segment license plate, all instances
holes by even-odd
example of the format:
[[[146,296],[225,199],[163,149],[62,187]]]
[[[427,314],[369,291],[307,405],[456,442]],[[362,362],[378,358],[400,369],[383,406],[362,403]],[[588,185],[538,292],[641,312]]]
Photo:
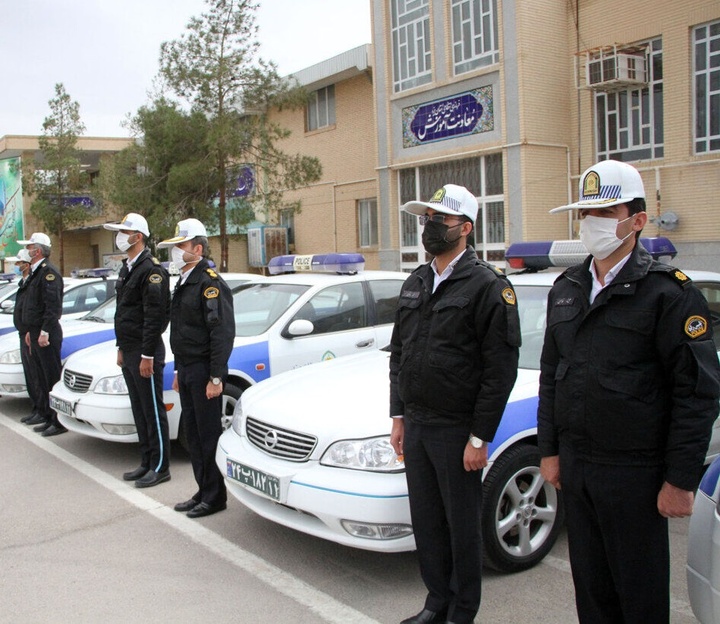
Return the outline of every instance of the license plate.
[[[280,482],[278,478],[234,461],[227,458],[227,475],[228,477],[262,493],[274,500],[280,500]]]
[[[73,417],[73,412],[71,403],[65,400],[56,397],[52,395],[49,395],[49,406],[56,411],[70,417]]]

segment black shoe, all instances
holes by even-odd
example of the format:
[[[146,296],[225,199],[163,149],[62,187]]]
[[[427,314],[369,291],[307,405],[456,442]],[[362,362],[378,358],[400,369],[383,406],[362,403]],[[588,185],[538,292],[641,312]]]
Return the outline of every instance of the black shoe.
[[[25,424],[30,425],[37,425],[42,424],[47,422],[46,418],[45,418],[39,414],[35,414],[25,422]]]
[[[194,499],[190,499],[186,501],[179,503],[174,506],[174,510],[178,512],[187,512],[191,510],[200,503]]]
[[[412,617],[402,620],[400,624],[443,624],[446,622],[447,610],[439,612],[432,611],[424,608],[420,613]]]
[[[37,425],[38,426],[33,427],[33,431],[38,432],[43,432],[47,430],[47,429],[51,427],[51,423],[48,421],[42,421],[42,423]]]
[[[21,424],[22,423],[29,423],[30,420],[34,418],[38,415],[37,412],[33,412],[20,419]]]
[[[201,502],[194,507],[185,514],[190,518],[197,518],[206,516],[211,515],[226,509],[227,505],[224,503],[220,505],[215,506],[211,506],[207,503]]]
[[[125,472],[123,475],[123,479],[126,481],[135,481],[139,479],[145,475],[149,470],[147,467],[141,466],[130,472]]]
[[[44,437],[49,437],[65,433],[69,430],[63,426],[59,424],[52,424],[40,434]]]
[[[135,487],[142,488],[151,487],[170,480],[171,476],[168,470],[161,472],[157,472],[153,470],[149,470],[144,476],[135,481]]]

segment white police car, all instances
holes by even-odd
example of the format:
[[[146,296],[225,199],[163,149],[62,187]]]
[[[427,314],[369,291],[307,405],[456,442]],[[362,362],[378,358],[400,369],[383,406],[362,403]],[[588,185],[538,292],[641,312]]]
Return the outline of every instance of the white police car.
[[[245,389],[275,374],[312,363],[382,347],[389,341],[397,298],[406,275],[398,272],[363,271],[364,259],[359,254],[329,254],[310,256],[283,256],[272,260],[270,266],[271,277],[257,277],[234,291],[236,336],[229,362],[229,376],[224,388],[226,424],[230,422],[235,403]],[[120,370],[116,365],[116,350],[111,342],[77,352],[69,357],[64,366],[62,379],[51,391],[50,400],[64,426],[71,430],[107,440],[133,442],[137,437],[126,386]],[[178,395],[171,388],[174,365],[166,333],[167,360],[164,382],[170,437],[183,439]]]
[[[348,546],[386,552],[413,550],[414,544],[403,465],[390,447],[388,353],[380,352],[319,364],[280,375],[247,390],[237,405],[231,428],[220,437],[215,461],[226,477],[227,489],[246,506],[266,518],[292,528]],[[482,521],[486,563],[499,570],[513,572],[533,566],[551,550],[563,520],[562,503],[555,489],[540,477],[536,433],[539,363],[543,342],[548,292],[558,272],[529,272],[509,275],[516,291],[523,336],[518,377],[493,443],[489,447],[489,466],[484,472],[485,499]],[[720,274],[691,273],[698,286],[720,301]],[[539,268],[549,266],[550,243],[546,245],[543,260],[537,245],[524,260],[516,254],[512,262],[518,269],[523,261]],[[565,258],[565,265],[573,264],[586,255],[582,248]],[[556,264],[561,262],[563,243],[552,247]],[[657,257],[661,243],[644,240]],[[719,436],[715,435],[712,453],[717,455]],[[509,261],[514,254],[512,246],[507,253]]]

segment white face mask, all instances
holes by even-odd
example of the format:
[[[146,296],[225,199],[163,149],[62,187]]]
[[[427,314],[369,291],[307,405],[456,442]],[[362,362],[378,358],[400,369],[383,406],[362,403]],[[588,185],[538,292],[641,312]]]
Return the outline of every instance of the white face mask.
[[[621,221],[615,219],[591,216],[586,216],[580,223],[580,239],[592,256],[597,259],[602,260],[609,256],[622,245],[625,240],[635,233],[632,229],[628,235],[621,239],[617,237],[617,226],[634,217],[631,216]]]
[[[130,235],[126,234],[122,232],[118,232],[116,236],[115,243],[117,247],[121,252],[125,252],[129,250],[132,245],[129,240]]]
[[[198,260],[192,260],[187,263],[184,259],[185,252],[192,256],[193,254],[182,249],[176,246],[171,249],[171,255],[172,261],[175,265],[178,270],[182,270],[183,267],[190,263],[196,262]]]

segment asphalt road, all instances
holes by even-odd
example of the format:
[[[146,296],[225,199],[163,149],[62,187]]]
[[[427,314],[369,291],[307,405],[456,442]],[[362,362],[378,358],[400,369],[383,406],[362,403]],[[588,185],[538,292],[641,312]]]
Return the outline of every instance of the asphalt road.
[[[188,456],[177,444],[172,448],[171,481],[142,491],[121,480],[122,473],[138,466],[136,445],[109,443],[72,433],[45,439],[18,421],[29,410],[27,401],[0,398],[0,623],[111,623],[156,622],[271,623],[326,622],[332,624],[394,624],[421,609],[425,594],[414,553],[383,554],[346,548],[281,527],[260,518],[230,498],[227,511],[194,521],[172,510],[172,506],[195,493]],[[559,624],[576,622],[566,540],[563,534],[549,556],[532,570],[513,575],[484,572],[482,608],[476,622]],[[672,623],[677,624],[696,622],[688,603],[685,572],[688,520],[671,522],[672,576]]]

